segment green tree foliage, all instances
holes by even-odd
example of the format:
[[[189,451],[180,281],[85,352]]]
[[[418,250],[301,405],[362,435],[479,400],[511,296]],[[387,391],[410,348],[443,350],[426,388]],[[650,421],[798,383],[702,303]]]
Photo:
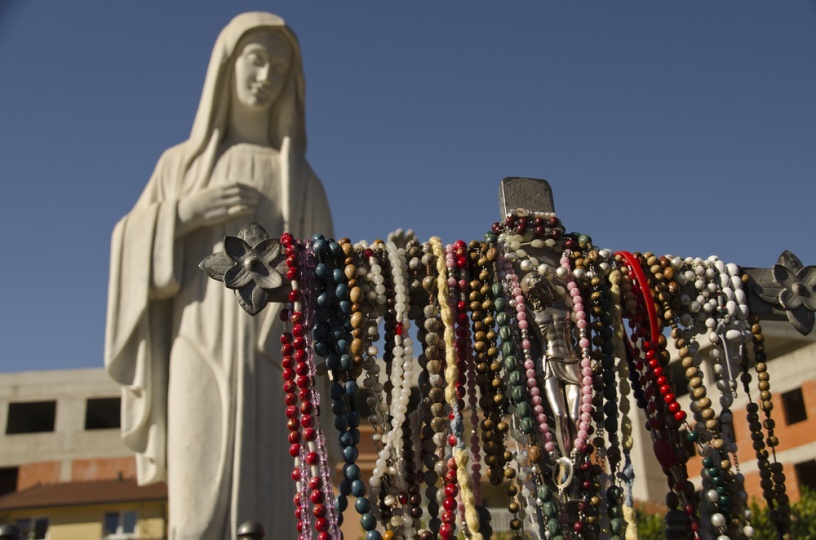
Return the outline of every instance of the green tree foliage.
[[[639,540],[665,540],[664,532],[665,524],[663,514],[646,513],[643,508],[636,508],[636,520]]]
[[[816,539],[816,491],[803,489],[800,499],[791,506],[791,539]],[[752,525],[757,530],[753,540],[778,540],[778,535],[770,519],[770,512],[765,508],[760,508],[755,499],[751,505],[753,513]]]
[[[800,499],[791,506],[791,539],[816,539],[816,491],[804,489]],[[776,530],[770,519],[770,511],[765,507],[760,507],[756,499],[751,504],[752,515],[751,524],[756,531],[752,540],[779,540]],[[636,511],[639,539],[644,540],[664,540],[664,516],[660,514],[649,514],[641,510]]]

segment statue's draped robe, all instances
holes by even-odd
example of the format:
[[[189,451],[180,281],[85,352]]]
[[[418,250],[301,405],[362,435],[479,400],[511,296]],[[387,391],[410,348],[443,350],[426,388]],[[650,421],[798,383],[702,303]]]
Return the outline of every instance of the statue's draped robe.
[[[280,532],[275,538],[294,537],[292,463],[288,449],[280,364],[280,305],[271,304],[254,319],[241,309],[233,293],[198,269],[199,262],[214,252],[223,250],[224,235],[236,235],[241,226],[253,220],[265,227],[271,236],[279,236],[285,227],[297,237],[306,238],[317,232],[332,235],[331,216],[322,186],[304,160],[288,164],[292,179],[285,194],[279,172],[284,165],[275,149],[244,145],[217,149],[209,160],[199,156],[188,168],[184,160],[189,153],[184,144],[166,150],[137,205],[117,225],[113,233],[106,356],[107,370],[123,387],[123,435],[126,443],[137,452],[138,481],[143,484],[167,479],[169,487],[171,539],[231,539],[238,524],[253,518]],[[237,181],[255,186],[263,194],[255,214],[197,230],[176,240],[177,199],[189,191],[210,185]]]

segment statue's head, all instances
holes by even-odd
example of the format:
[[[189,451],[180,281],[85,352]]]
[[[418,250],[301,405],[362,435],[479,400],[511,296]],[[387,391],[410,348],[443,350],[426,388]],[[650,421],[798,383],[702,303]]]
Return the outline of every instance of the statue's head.
[[[233,52],[232,81],[231,91],[232,95],[230,108],[239,107],[260,113],[267,112],[280,95],[286,83],[292,59],[292,46],[286,35],[276,29],[268,27],[261,27],[249,31],[242,36]]]
[[[207,148],[214,148],[224,136],[231,108],[238,106],[269,114],[269,141],[272,146],[282,148],[285,141],[301,153],[305,152],[304,85],[299,45],[294,34],[277,15],[261,12],[251,12],[238,15],[220,32],[213,49],[198,109],[191,132],[187,166]]]

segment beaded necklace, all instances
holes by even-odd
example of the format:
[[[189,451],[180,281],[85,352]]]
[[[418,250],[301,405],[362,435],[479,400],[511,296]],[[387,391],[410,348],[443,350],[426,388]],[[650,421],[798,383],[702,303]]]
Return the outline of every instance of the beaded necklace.
[[[487,466],[488,480],[493,485],[499,485],[502,480],[503,457],[505,448],[503,435],[509,427],[504,421],[505,387],[501,364],[498,360],[499,352],[497,345],[498,334],[495,330],[495,308],[493,291],[496,287],[489,285],[492,277],[490,271],[496,255],[495,249],[489,248],[487,242],[482,242],[479,247],[479,255],[477,266],[482,285],[479,290],[480,310],[474,309],[473,315],[474,325],[474,335],[477,340],[475,347],[477,354],[477,371],[484,382],[480,387],[481,397],[479,401],[484,417],[480,424],[483,449],[485,453],[484,461]]]
[[[451,425],[451,433],[447,441],[449,446],[454,447],[457,441],[456,432],[457,421],[461,426],[461,418],[456,399],[455,382],[458,377],[458,370],[456,364],[455,340],[453,327],[454,323],[454,315],[451,302],[447,273],[447,256],[440,239],[435,237],[430,239],[430,244],[436,259],[437,281],[437,291],[442,322],[444,326],[445,374],[446,386],[444,390],[445,400],[452,409],[450,413]],[[456,497],[459,493],[457,472],[458,468],[455,458],[451,457],[445,462],[443,511],[440,517],[442,522],[439,528],[439,535],[443,538],[452,538],[455,534],[456,529],[455,518],[455,511],[457,507]]]
[[[637,531],[633,501],[633,490],[634,476],[630,453],[633,445],[631,420],[628,415],[630,408],[630,401],[628,397],[631,392],[631,388],[629,384],[629,367],[626,358],[626,352],[624,344],[625,332],[622,320],[621,300],[626,295],[632,295],[629,283],[624,281],[620,269],[615,268],[609,273],[611,314],[614,337],[614,353],[618,360],[619,399],[619,410],[621,417],[621,445],[624,463],[623,468],[617,471],[616,475],[624,484],[624,489],[621,493],[611,487],[607,492],[607,498],[612,509],[621,504],[623,521],[610,519],[610,531],[618,537],[624,531],[627,538],[637,537]],[[620,530],[616,529],[619,522]]]
[[[332,401],[331,409],[335,417],[334,424],[339,433],[339,439],[343,461],[342,472],[343,476],[335,502],[339,512],[338,522],[342,523],[344,510],[348,507],[347,495],[356,497],[355,508],[358,513],[365,514],[369,509],[359,467],[355,464],[359,454],[356,447],[360,440],[359,424],[360,416],[356,409],[356,397],[358,389],[354,374],[357,364],[355,360],[363,346],[360,326],[359,305],[350,299],[359,299],[360,291],[356,282],[356,267],[350,243],[346,238],[338,243],[318,235],[313,238],[313,247],[318,262],[315,268],[315,275],[321,286],[318,298],[317,322],[313,331],[315,352],[326,357],[331,381],[330,394]]]
[[[328,455],[318,417],[320,398],[314,387],[315,365],[309,353],[309,338],[306,328],[311,321],[304,314],[304,297],[300,289],[300,271],[298,267],[308,261],[309,254],[299,247],[291,235],[285,233],[281,238],[287,258],[287,276],[291,276],[290,310],[282,312],[282,318],[288,318],[291,323],[290,331],[285,331],[281,336],[284,374],[284,390],[289,432],[290,453],[295,459],[295,468],[292,473],[292,478],[298,485],[298,491],[294,499],[298,521],[298,530],[305,538],[311,538],[311,519],[308,504],[312,502],[311,514],[315,519],[313,524],[318,540],[328,540],[339,535],[339,524],[331,490],[331,477],[328,467]]]
[[[380,412],[379,450],[370,481],[372,502],[378,500],[379,517],[386,527],[385,538],[389,538],[403,525],[401,508],[397,505],[407,499],[404,493],[404,457],[403,428],[407,418],[407,400],[410,395],[410,384],[412,380],[412,361],[408,365],[409,374],[405,373],[403,338],[402,334],[406,324],[402,318],[405,311],[404,290],[401,294],[399,306],[397,302],[396,284],[404,287],[404,269],[393,242],[387,247],[376,241],[371,252],[385,252],[390,280],[385,280],[378,264],[374,282],[374,298],[379,306],[385,306],[385,352],[383,357],[390,372],[391,402],[390,409],[383,399],[377,408]],[[386,291],[395,291],[394,297],[385,297]],[[378,382],[373,384],[382,392],[383,386]],[[388,411],[392,412],[390,422],[387,417]],[[411,347],[410,338],[405,346]],[[407,385],[407,398],[405,390]]]
[[[770,508],[774,510],[771,514],[771,519],[780,537],[790,534],[790,511],[789,500],[786,494],[785,479],[782,464],[777,461],[775,450],[779,440],[774,434],[775,424],[770,414],[773,407],[771,399],[769,374],[767,370],[767,358],[764,348],[764,339],[757,315],[752,315],[750,319],[753,338],[754,357],[760,395],[758,403],[750,402],[746,408],[752,433],[760,435],[754,438],[754,445],[760,477],[760,486],[763,491],[763,497]],[[760,425],[758,410],[763,412],[765,418]],[[763,441],[761,427],[766,428],[766,436]],[[771,450],[769,455],[766,444]],[[749,383],[750,378],[745,377]],[[745,384],[747,393],[747,381]]]
[[[706,276],[710,278],[709,297],[712,304],[716,301],[717,308],[709,313],[706,324],[710,331],[709,338],[713,346],[710,352],[717,378],[716,386],[720,391],[721,414],[719,419],[718,438],[712,441],[715,451],[704,458],[703,485],[708,494],[721,487],[725,494],[718,494],[716,498],[709,496],[706,501],[711,507],[707,512],[712,526],[721,534],[733,534],[739,530],[743,515],[739,497],[731,497],[742,489],[741,475],[737,476],[732,469],[732,463],[738,468],[730,407],[736,388],[736,376],[742,356],[740,351],[744,337],[740,322],[737,317],[737,305],[734,298],[730,273],[718,258],[710,257],[707,261]],[[732,269],[735,278],[739,269]]]
[[[592,445],[597,449],[599,465],[604,469],[604,462],[608,460],[610,475],[603,471],[599,476],[601,491],[596,495],[590,497],[589,504],[599,509],[606,508],[606,518],[601,528],[609,533],[611,539],[619,538],[623,531],[622,489],[618,485],[618,479],[620,475],[621,447],[618,435],[619,425],[617,381],[618,369],[615,364],[615,334],[612,310],[612,293],[606,279],[611,267],[609,262],[611,254],[608,250],[589,250],[586,258],[589,265],[588,275],[592,291],[590,295],[592,326],[594,334],[593,343],[597,346],[593,351],[593,358],[596,362],[595,368],[600,370],[600,376],[596,373],[595,381],[599,386],[596,390],[596,397],[602,397],[602,401],[595,408],[595,415],[593,419],[599,427]],[[605,446],[604,433],[609,441]],[[621,381],[625,381],[625,373]]]
[[[420,340],[423,344],[423,353],[419,361],[426,371],[420,375],[420,389],[427,388],[426,424],[422,432],[422,461],[427,471],[423,477],[426,487],[429,514],[428,529],[420,532],[420,540],[430,540],[438,535],[440,527],[438,495],[442,495],[436,484],[440,476],[444,475],[444,447],[448,422],[444,402],[444,381],[440,374],[443,368],[440,359],[441,340],[438,332],[440,323],[439,317],[438,298],[435,293],[436,283],[434,276],[436,259],[430,245],[426,243],[423,247],[422,263],[426,269],[426,274],[422,281],[422,288],[428,296],[428,301],[423,311],[424,320],[420,330]]]
[[[507,306],[504,290],[507,286],[506,281],[502,279],[505,274],[505,265],[502,264],[496,274],[502,281],[501,285],[494,285],[494,298],[493,302],[496,309],[496,320],[499,326],[498,334],[501,339],[501,345],[500,350],[502,355],[506,378],[510,385],[511,404],[513,404],[511,420],[513,424],[519,423],[518,430],[532,432],[534,428],[533,422],[528,417],[530,408],[526,401],[527,397],[527,386],[519,371],[518,363],[515,356],[516,347],[512,337],[510,318],[505,310]],[[494,483],[499,483],[509,479],[505,492],[510,499],[506,508],[512,516],[510,522],[510,528],[517,536],[521,530],[523,522],[520,518],[521,506],[518,499],[519,490],[513,482],[516,473],[511,462],[518,451],[512,453],[507,447],[507,438],[510,433],[510,426],[503,420],[496,424],[496,428],[501,434],[501,445],[496,449],[497,453],[502,448],[506,449],[501,453],[501,457],[497,456],[496,469],[501,475],[495,477]],[[513,441],[517,447],[519,436],[514,436]]]
[[[467,363],[469,352],[469,323],[467,313],[467,303],[458,299],[452,286],[464,291],[467,286],[467,279],[457,280],[456,270],[466,271],[468,267],[466,244],[462,241],[457,241],[454,245],[445,247],[444,267],[442,259],[438,256],[440,306],[442,310],[442,319],[446,324],[444,336],[447,353],[447,366],[445,371],[446,389],[446,399],[451,407],[451,433],[448,442],[453,449],[453,462],[455,466],[457,490],[463,506],[465,522],[472,538],[481,540],[480,520],[472,487],[472,480],[467,469],[469,457],[463,441],[463,424],[462,415],[464,407],[463,399],[466,392],[464,383],[466,379],[462,369]],[[441,242],[437,243],[432,239],[432,245],[437,253],[441,251]],[[445,303],[442,296],[446,292],[449,302]],[[446,510],[451,497],[445,499]],[[444,280],[445,274],[443,270],[447,270],[447,281]],[[451,502],[450,506],[455,508],[455,504]],[[456,334],[462,334],[462,339]],[[451,469],[449,461],[449,474]]]
[[[481,507],[481,456],[479,444],[479,419],[477,403],[477,386],[486,389],[477,379],[477,367],[479,376],[486,372],[486,364],[478,349],[483,342],[485,338],[476,334],[481,330],[480,324],[483,317],[481,300],[483,283],[475,278],[479,271],[476,265],[478,258],[478,243],[472,241],[467,252],[468,268],[461,270],[460,278],[466,281],[467,286],[461,293],[467,303],[467,309],[470,313],[473,345],[467,364],[467,387],[468,407],[470,411],[470,449],[471,469],[470,476],[472,480],[475,505]],[[474,279],[467,281],[469,275],[474,275]]]
[[[392,396],[391,410],[392,414],[392,429],[388,432],[384,445],[384,454],[389,455],[397,468],[397,477],[391,479],[400,491],[393,504],[399,503],[403,506],[408,502],[406,476],[409,472],[409,467],[413,462],[413,452],[408,444],[407,448],[404,440],[410,440],[411,432],[407,424],[407,413],[413,381],[413,355],[412,340],[409,335],[410,323],[408,317],[409,298],[406,284],[407,268],[404,251],[399,249],[393,242],[387,242],[386,247],[395,295],[396,324],[394,330],[394,346],[392,350],[391,370]],[[407,512],[397,523],[396,517],[391,524],[396,528],[402,528],[406,536],[413,536],[413,517]]]
[[[303,373],[307,373],[306,360],[306,340],[301,336],[295,336],[292,331],[293,325],[302,320],[302,306],[296,284],[289,294],[292,310],[281,310],[281,318],[285,323],[290,322],[292,326],[287,327],[281,336],[283,377],[284,381],[283,388],[285,396],[287,423],[289,431],[288,440],[290,444],[289,454],[294,458],[294,466],[291,475],[297,486],[297,492],[294,498],[298,532],[309,531],[311,527],[308,509],[307,486],[306,480],[308,473],[302,457],[301,441],[307,443],[314,440],[309,432],[309,438],[304,437],[298,417],[298,388],[306,385],[296,372],[296,368]],[[284,234],[281,238],[287,257],[287,275],[293,283],[297,283],[298,273],[298,261],[297,248],[291,235]]]
[[[596,464],[589,460],[596,448],[602,453],[604,445],[602,426],[598,426],[594,445],[589,443],[589,436],[595,431],[591,423],[593,419],[593,412],[601,409],[602,390],[600,373],[595,373],[601,368],[596,358],[594,365],[590,337],[590,318],[584,306],[584,299],[589,296],[591,278],[594,277],[594,271],[586,269],[586,261],[592,248],[591,239],[586,235],[573,233],[568,235],[566,245],[571,246],[562,254],[560,270],[566,279],[568,293],[571,298],[573,315],[578,333],[578,343],[581,353],[581,394],[580,413],[576,436],[572,446],[571,457],[575,487],[573,496],[577,498],[578,518],[572,525],[572,530],[579,535],[586,533],[595,535],[599,532],[598,507],[602,501],[596,494],[604,487],[602,454],[596,454]]]
[[[702,526],[712,526],[723,534],[729,526],[732,533],[743,516],[737,501],[721,495],[742,490],[742,478],[736,458],[736,446],[733,441],[730,406],[733,400],[731,392],[734,367],[717,362],[730,362],[728,357],[741,356],[733,347],[733,329],[725,330],[738,316],[737,303],[729,304],[733,298],[731,277],[739,272],[734,265],[725,265],[714,256],[707,260],[671,258],[672,266],[665,271],[676,273],[679,288],[678,314],[672,324],[672,332],[693,398],[692,407],[696,424],[686,437],[698,445],[698,452],[703,458],[703,496],[700,506],[700,514],[708,519]],[[715,370],[720,376],[716,386],[723,392],[720,402],[722,407],[722,416],[718,420],[704,388],[694,332],[704,328],[713,347],[710,354],[715,363]],[[683,290],[683,286],[692,287],[690,294]],[[696,316],[697,322],[696,329],[692,322]],[[736,474],[732,469],[732,461],[736,468]],[[679,325],[683,325],[686,329],[681,331]],[[696,522],[691,525],[696,532]]]
[[[357,272],[359,278],[361,310],[361,326],[364,330],[364,344],[366,344],[361,365],[366,375],[362,385],[370,392],[365,401],[372,411],[368,419],[374,429],[373,439],[378,450],[382,450],[382,440],[387,417],[388,407],[383,398],[384,385],[379,380],[380,367],[377,361],[379,350],[374,344],[379,338],[377,317],[385,304],[384,287],[382,296],[377,293],[377,286],[382,285],[383,281],[378,256],[377,244],[371,247],[363,241],[354,246],[360,261]],[[378,458],[375,467],[380,469],[377,474],[372,474],[369,480],[370,496],[367,500],[364,493],[356,497],[355,508],[360,515],[361,526],[366,533],[366,540],[381,540],[382,536],[376,529],[380,509],[376,504],[381,485],[382,469],[387,468],[387,462]],[[340,485],[342,494],[344,485],[342,481]],[[346,490],[351,494],[351,485]]]
[[[454,384],[456,399],[453,409],[457,413],[452,420],[452,435],[448,443],[455,448],[453,450],[455,458],[458,450],[465,450],[464,434],[465,400],[468,376],[467,372],[472,364],[468,315],[466,298],[467,276],[467,260],[465,243],[461,240],[445,246],[447,272],[450,300],[455,312],[455,324],[454,328],[457,375]],[[465,505],[462,500],[463,492],[460,487],[457,501],[458,517],[459,522],[464,522]],[[463,473],[468,474],[466,461],[465,465],[457,463],[459,469],[464,468]],[[461,481],[461,475],[457,472],[457,480]],[[466,458],[470,456],[465,453]]]
[[[515,345],[512,339],[511,320],[506,311],[508,307],[504,290],[507,286],[504,276],[504,260],[499,254],[497,248],[497,234],[501,232],[499,224],[494,224],[493,232],[485,234],[485,261],[489,266],[489,273],[494,279],[489,291],[498,328],[497,337],[501,339],[501,344],[493,352],[493,361],[490,368],[494,376],[491,386],[497,390],[492,400],[495,407],[493,415],[484,421],[484,438],[490,437],[485,447],[489,454],[486,458],[491,485],[499,485],[509,480],[505,492],[510,499],[507,507],[512,516],[510,523],[511,530],[515,532],[517,538],[523,522],[519,517],[521,506],[517,498],[519,491],[517,487],[512,481],[515,476],[515,471],[511,465],[513,454],[507,446],[507,438],[510,433],[510,425],[503,419],[509,405],[513,405],[511,420],[527,418],[524,411],[530,411],[529,407],[519,409],[519,404],[525,403],[527,390],[523,379],[518,372],[518,366],[515,356]],[[504,392],[499,391],[504,385],[505,379],[510,385],[509,389],[510,401],[506,399]],[[530,433],[533,429],[533,423],[528,418],[523,427]],[[503,370],[505,377],[500,377]]]
[[[403,453],[405,460],[405,475],[406,491],[401,495],[405,500],[400,502],[403,506],[403,524],[412,527],[414,531],[419,531],[421,526],[420,519],[423,515],[421,491],[422,461],[422,430],[424,422],[424,400],[420,399],[416,411],[409,414],[409,430],[404,433],[403,444]],[[406,294],[409,298],[407,304],[407,316],[418,324],[419,343],[422,343],[424,316],[424,309],[418,309],[416,299],[422,299],[421,289],[421,278],[425,269],[421,262],[422,247],[417,241],[412,239],[407,244],[405,250],[405,259],[407,263],[407,289]],[[423,361],[422,353],[419,364],[422,368],[417,378],[422,379],[427,376],[427,360]],[[413,351],[407,360],[413,362]]]
[[[430,301],[424,306],[421,317],[417,321],[418,333],[417,338],[422,347],[422,351],[418,359],[421,370],[418,381],[421,398],[420,403],[420,465],[427,471],[422,475],[422,469],[418,470],[419,477],[426,486],[425,493],[428,500],[428,511],[432,518],[428,522],[428,528],[420,529],[419,534],[420,540],[430,540],[435,537],[435,532],[430,529],[431,523],[438,515],[438,505],[436,501],[436,496],[438,475],[435,471],[435,467],[438,460],[434,439],[435,431],[433,427],[435,417],[434,412],[442,406],[433,402],[431,398],[432,384],[429,363],[433,361],[438,362],[438,335],[436,331],[438,327],[437,311],[432,302],[434,296],[425,285],[434,282],[424,279],[431,275],[430,261],[425,252],[421,259],[426,276],[421,280],[423,289],[430,295]]]
[[[661,331],[661,320],[655,311],[653,288],[641,264],[648,268],[659,267],[657,258],[648,253],[643,257],[626,252],[617,252],[632,277],[631,283],[636,296],[636,311],[631,319],[637,339],[641,340],[641,348],[646,352],[645,361],[639,360],[635,367],[641,372],[640,381],[643,387],[642,397],[638,396],[639,406],[646,408],[649,419],[647,426],[653,439],[655,454],[662,466],[670,475],[670,491],[666,497],[666,503],[670,510],[666,516],[667,531],[677,535],[690,529],[695,535],[699,524],[695,519],[695,509],[692,501],[694,486],[689,482],[685,464],[688,457],[682,448],[677,425],[685,422],[686,414],[676,403],[676,398],[667,368],[669,357],[665,348],[666,340]]]

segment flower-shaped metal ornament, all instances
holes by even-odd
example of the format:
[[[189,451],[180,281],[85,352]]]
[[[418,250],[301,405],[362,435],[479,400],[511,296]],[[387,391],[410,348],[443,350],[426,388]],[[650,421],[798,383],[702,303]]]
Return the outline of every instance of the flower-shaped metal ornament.
[[[814,326],[814,311],[816,311],[816,266],[810,266],[804,267],[798,258],[791,251],[784,251],[780,256],[777,264],[772,267],[773,279],[780,288],[778,292],[770,290],[759,296],[768,303],[778,303],[785,311],[789,321],[801,334],[808,334]]]
[[[253,316],[259,313],[269,302],[285,298],[283,289],[288,287],[284,277],[287,270],[286,258],[279,240],[270,237],[259,224],[252,222],[243,227],[236,236],[225,236],[224,241],[225,252],[214,253],[203,260],[198,266],[211,278],[223,282],[227,288],[234,290],[239,303],[243,309]]]

